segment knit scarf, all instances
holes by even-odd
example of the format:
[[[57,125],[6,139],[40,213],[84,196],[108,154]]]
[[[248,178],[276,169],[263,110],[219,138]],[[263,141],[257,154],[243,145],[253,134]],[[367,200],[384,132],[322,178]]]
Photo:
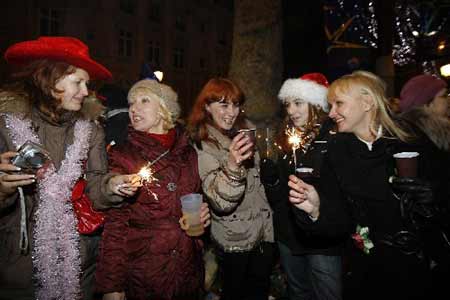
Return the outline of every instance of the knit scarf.
[[[81,294],[79,278],[81,271],[81,261],[79,249],[79,235],[77,231],[77,220],[73,211],[71,196],[73,186],[83,173],[83,162],[87,157],[89,146],[89,140],[92,128],[89,121],[79,120],[75,123],[74,134],[74,143],[67,148],[64,159],[61,163],[61,167],[57,171],[53,163],[44,173],[43,179],[38,181],[37,208],[34,216],[35,224],[33,232],[34,239],[33,256],[33,265],[36,269],[35,274],[38,283],[36,293],[37,299],[46,299],[70,300],[79,299]],[[13,144],[18,148],[28,140],[40,144],[39,137],[33,132],[31,120],[5,113],[5,121]]]

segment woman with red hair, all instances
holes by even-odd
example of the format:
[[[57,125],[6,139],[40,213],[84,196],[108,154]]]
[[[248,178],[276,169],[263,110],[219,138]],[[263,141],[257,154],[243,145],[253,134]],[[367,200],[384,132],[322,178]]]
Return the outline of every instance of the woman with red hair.
[[[6,50],[5,59],[9,64],[20,68],[13,74],[14,84],[0,89],[0,201],[0,298],[20,300],[25,299],[81,299],[88,300],[93,298],[95,262],[103,217],[92,209],[91,204],[83,193],[85,183],[91,200],[95,200],[100,193],[99,188],[102,177],[107,171],[103,129],[90,118],[86,106],[89,82],[96,79],[107,80],[112,78],[110,71],[90,57],[88,47],[78,39],[70,37],[40,37],[39,39],[16,43]]]
[[[189,129],[197,150],[199,170],[203,191],[212,209],[211,238],[223,255],[222,265],[224,277],[222,299],[267,299],[268,296],[273,253],[273,234],[272,213],[259,177],[259,155],[254,150],[254,140],[249,133],[249,129],[252,125],[245,118],[240,108],[244,102],[244,94],[234,82],[225,78],[213,78],[207,82],[198,96],[189,120]],[[246,132],[238,131],[247,128]]]

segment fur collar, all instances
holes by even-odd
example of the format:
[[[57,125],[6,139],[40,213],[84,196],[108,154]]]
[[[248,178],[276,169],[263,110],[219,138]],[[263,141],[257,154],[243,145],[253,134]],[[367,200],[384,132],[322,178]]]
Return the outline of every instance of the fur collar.
[[[403,118],[411,124],[413,124],[421,129],[430,140],[440,149],[446,151],[450,151],[450,121],[447,117],[436,116],[429,108],[424,106],[424,107],[415,108],[408,112],[402,114],[402,118]]]
[[[19,114],[30,115],[32,108],[27,94],[23,92],[19,92],[6,90],[0,90],[0,113],[10,113]],[[89,96],[85,98],[82,108],[80,111],[82,118],[89,120],[97,120],[104,112],[105,108],[99,99],[93,95],[89,95]]]

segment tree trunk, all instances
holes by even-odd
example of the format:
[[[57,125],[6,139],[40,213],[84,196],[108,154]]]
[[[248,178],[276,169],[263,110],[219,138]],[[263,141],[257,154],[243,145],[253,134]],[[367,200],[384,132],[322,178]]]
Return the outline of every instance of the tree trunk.
[[[282,0],[263,0],[259,1],[249,0],[234,0],[235,13],[231,64],[229,74],[230,78],[240,86],[246,96],[245,112],[250,119],[258,124],[273,118],[276,113],[278,106],[277,94],[282,82],[282,25],[281,21],[282,7]]]
[[[393,96],[395,93],[395,71],[392,53],[392,49],[394,29],[394,11],[395,1],[376,0],[375,3],[375,13],[378,25],[378,48],[376,62],[376,72],[387,84],[387,92],[388,96]]]

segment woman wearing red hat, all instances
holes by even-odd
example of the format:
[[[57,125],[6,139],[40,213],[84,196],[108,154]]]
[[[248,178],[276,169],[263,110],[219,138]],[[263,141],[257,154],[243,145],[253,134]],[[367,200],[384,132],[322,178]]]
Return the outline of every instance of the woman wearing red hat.
[[[302,170],[312,178],[319,176],[324,154],[327,148],[327,142],[330,137],[330,131],[334,126],[332,120],[327,117],[328,106],[327,99],[328,81],[322,73],[310,73],[294,79],[287,79],[282,86],[278,96],[286,111],[286,119],[277,143],[283,148],[276,165],[269,159],[263,161],[261,168],[261,179],[265,186],[266,193],[274,212],[274,222],[275,238],[278,244],[281,264],[287,278],[289,300],[314,299],[318,300],[333,299],[342,299],[342,273],[341,250],[343,242],[343,237],[334,239],[310,236],[296,225],[291,205],[288,199],[289,191],[288,184],[290,174],[295,174],[295,170]],[[295,131],[302,139],[301,147],[295,151],[296,158],[294,161],[292,147],[288,143],[289,136],[285,133],[288,128]]]
[[[77,39],[69,37],[42,37],[36,40],[14,44],[5,51],[5,59],[9,64],[21,67],[13,77],[17,82],[0,91],[1,124],[0,129],[0,147],[1,159],[0,172],[0,299],[93,299],[93,275],[102,216],[92,210],[89,200],[84,194],[84,176],[87,181],[87,189],[91,198],[95,199],[102,176],[107,170],[103,130],[92,121],[86,118],[82,109],[84,100],[88,95],[87,85],[91,79],[110,79],[112,74],[105,68],[90,58],[87,46]]]
[[[338,133],[328,140],[328,148],[324,156],[320,179],[318,185],[312,185],[291,174],[289,184],[290,188],[289,200],[294,206],[297,224],[312,235],[326,236],[332,238],[347,234],[349,242],[345,254],[344,299],[420,299],[433,298],[430,286],[430,268],[432,264],[428,256],[433,253],[428,251],[426,243],[428,235],[430,226],[439,219],[435,208],[432,188],[410,173],[409,177],[395,177],[395,161],[393,155],[401,151],[418,151],[416,145],[410,143],[415,137],[392,118],[387,103],[385,83],[373,73],[362,71],[357,71],[338,79],[331,84],[328,91],[328,101],[331,106],[329,116],[337,123]],[[422,165],[423,153],[420,152],[418,174],[424,180]]]

